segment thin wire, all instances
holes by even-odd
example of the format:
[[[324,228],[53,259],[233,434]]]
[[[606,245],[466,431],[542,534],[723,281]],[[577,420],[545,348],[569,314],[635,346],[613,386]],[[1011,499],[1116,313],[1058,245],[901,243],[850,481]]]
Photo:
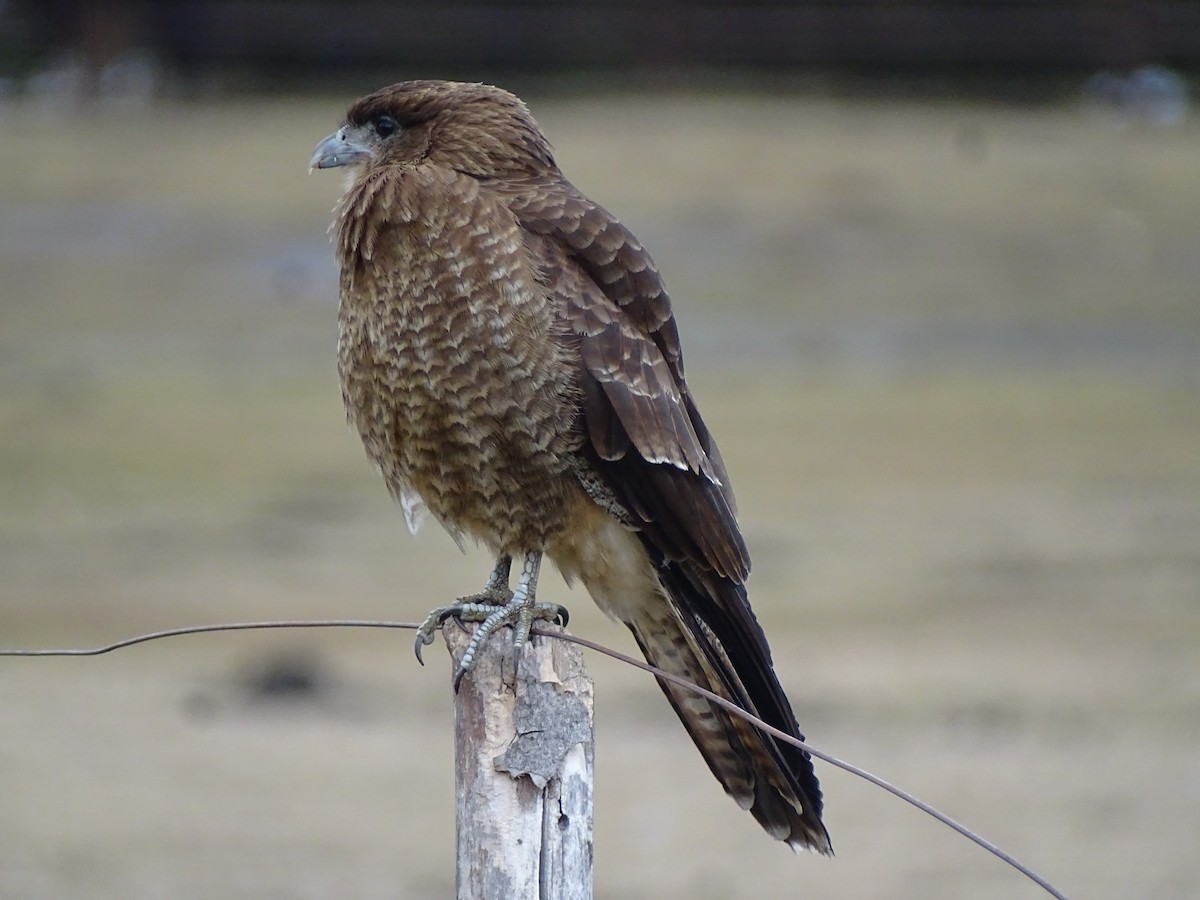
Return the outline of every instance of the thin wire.
[[[640,660],[592,641],[561,631],[547,631],[534,626],[532,633],[568,641],[645,671],[664,681],[695,692],[777,739],[792,745],[828,763],[870,782],[929,815],[1001,860],[1031,880],[1057,900],[1068,900],[1063,894],[1037,873],[988,840],[918,798],[874,774],[822,751],[772,726],[730,701],[687,680]],[[393,621],[332,619],[328,620],[285,620],[188,626],[147,633],[92,648],[40,649],[0,649],[0,657],[82,657],[103,655],[116,650],[159,639],[194,634],[248,630],[322,628],[418,629],[419,624]]]
[[[700,695],[746,721],[765,733],[796,747],[828,763],[866,780],[921,810],[994,855],[1033,881],[1057,900],[1068,900],[1065,896],[1040,875],[985,838],[911,794],[870,772],[822,751],[795,737],[772,726],[725,698],[678,676],[620,652],[565,632],[551,632],[535,627],[533,633],[555,637],[577,644],[648,672],[661,680],[683,687]]]
[[[419,625],[415,623],[363,620],[334,619],[330,620],[287,620],[235,623],[226,623],[181,627],[148,633],[92,648],[52,649],[0,649],[0,657],[75,657],[98,656],[131,646],[163,638],[205,633],[250,630],[318,628],[342,628],[418,629]]]

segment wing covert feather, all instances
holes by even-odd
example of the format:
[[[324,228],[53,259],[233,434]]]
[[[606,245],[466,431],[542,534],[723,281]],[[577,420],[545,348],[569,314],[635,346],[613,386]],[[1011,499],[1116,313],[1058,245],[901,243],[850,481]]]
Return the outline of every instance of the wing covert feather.
[[[570,328],[579,335],[586,434],[595,457],[590,464],[668,558],[697,564],[740,582],[749,572],[749,556],[736,522],[734,501],[723,462],[685,383],[678,332],[663,283],[647,251],[622,224],[563,180],[536,179],[526,184],[501,186],[507,202],[527,230],[546,285],[555,296]]]

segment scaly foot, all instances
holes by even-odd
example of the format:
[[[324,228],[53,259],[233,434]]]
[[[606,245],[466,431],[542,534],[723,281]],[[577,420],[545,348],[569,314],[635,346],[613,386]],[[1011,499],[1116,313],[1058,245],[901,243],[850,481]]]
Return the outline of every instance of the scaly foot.
[[[525,554],[520,580],[515,591],[509,591],[508,585],[511,557],[501,557],[482,592],[461,598],[455,603],[432,610],[418,630],[414,648],[418,661],[422,661],[422,648],[433,641],[435,633],[448,618],[481,623],[469,641],[453,681],[456,693],[463,676],[471,670],[477,650],[497,628],[503,625],[511,625],[514,629],[514,671],[534,620],[541,619],[566,625],[569,617],[566,609],[560,605],[536,602],[535,593],[541,558],[539,551]]]
[[[489,613],[495,608],[507,606],[513,598],[513,593],[508,586],[511,564],[511,556],[501,556],[498,560],[482,591],[476,594],[459,598],[454,603],[433,609],[418,628],[414,649],[418,662],[424,666],[422,655],[423,647],[433,643],[435,633],[447,618],[454,617],[469,621],[473,619],[463,615],[465,609],[478,607],[487,608]]]

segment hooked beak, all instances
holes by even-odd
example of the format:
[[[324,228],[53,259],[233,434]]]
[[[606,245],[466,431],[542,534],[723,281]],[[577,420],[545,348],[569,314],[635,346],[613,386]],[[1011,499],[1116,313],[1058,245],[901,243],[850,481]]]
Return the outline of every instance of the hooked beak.
[[[310,161],[310,169],[326,169],[351,165],[366,159],[369,155],[368,149],[349,126],[345,126],[322,140],[315,148]]]

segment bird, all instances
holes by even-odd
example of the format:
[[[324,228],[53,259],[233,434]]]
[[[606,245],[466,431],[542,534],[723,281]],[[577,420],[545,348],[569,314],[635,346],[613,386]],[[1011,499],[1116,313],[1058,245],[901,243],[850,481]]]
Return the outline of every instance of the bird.
[[[482,590],[429,614],[416,641],[417,654],[448,615],[481,622],[455,680],[468,673],[475,648],[494,630],[511,624],[518,650],[535,619],[565,619],[565,609],[536,599],[542,557],[550,558],[568,583],[581,582],[604,613],[626,624],[649,663],[701,685],[802,741],[794,711],[775,672],[768,642],[746,596],[750,562],[725,464],[687,384],[678,327],[662,277],[647,250],[618,219],[578,190],[559,170],[550,143],[522,100],[501,88],[479,83],[419,80],[390,85],[354,101],[339,128],[315,146],[309,169],[345,169],[347,182],[329,229],[340,271],[337,366],[347,416],[413,532],[430,516],[458,541],[482,544],[497,561]],[[832,855],[819,784],[809,753],[765,734],[698,694],[660,680],[664,693],[718,782],[771,836],[797,849]],[[509,588],[513,560],[520,565],[516,587]]]

